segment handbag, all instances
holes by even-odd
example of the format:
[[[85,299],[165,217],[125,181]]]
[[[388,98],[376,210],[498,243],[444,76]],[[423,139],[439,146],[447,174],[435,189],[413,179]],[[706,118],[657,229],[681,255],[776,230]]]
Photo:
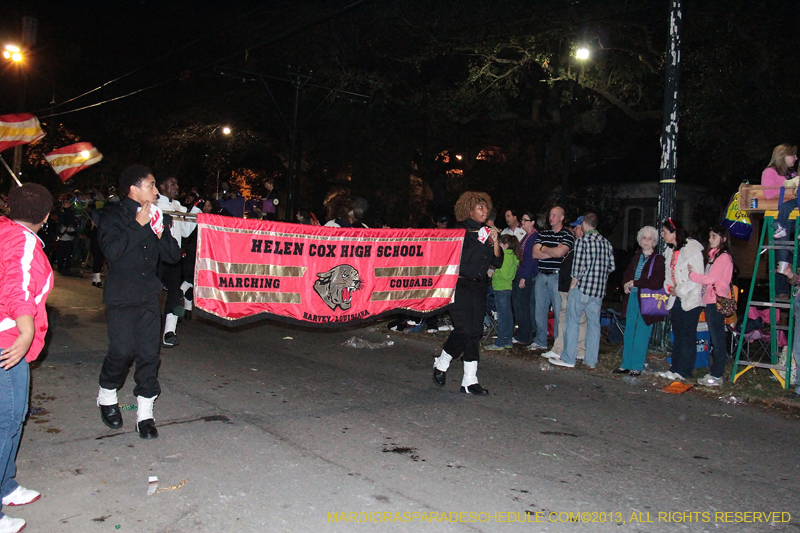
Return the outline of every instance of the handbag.
[[[642,316],[659,317],[666,317],[669,313],[667,306],[669,296],[666,289],[662,288],[657,290],[644,288],[639,289],[639,293],[640,311]],[[648,273],[648,279],[652,274],[653,266],[655,261],[653,257]]]
[[[725,317],[729,317],[733,315],[737,310],[737,306],[736,302],[734,298],[728,298],[721,296],[717,293],[716,300],[716,306],[717,310],[721,315]],[[733,289],[731,285],[731,295],[733,295]]]

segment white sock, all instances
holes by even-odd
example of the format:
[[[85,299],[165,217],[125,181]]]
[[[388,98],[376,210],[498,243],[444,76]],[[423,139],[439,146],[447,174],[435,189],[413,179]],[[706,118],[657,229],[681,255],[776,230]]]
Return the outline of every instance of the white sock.
[[[181,284],[180,288],[183,293],[185,293],[189,288],[193,287],[193,284],[188,282],[189,281],[185,281]]]
[[[184,307],[185,311],[192,311],[193,305],[193,304],[192,300],[186,299],[184,299]]]
[[[97,400],[97,406],[107,406],[114,405],[118,404],[117,389],[107,389],[100,387],[99,390]]]
[[[154,402],[157,397],[157,395],[151,398],[146,398],[141,396],[137,396],[137,422],[149,419],[154,419],[153,412],[153,408]]]
[[[471,385],[478,383],[477,374],[478,361],[470,361],[468,362],[464,362],[464,374],[461,385],[466,388]]]
[[[174,314],[170,313],[166,315],[164,335],[169,332],[175,333],[177,325],[178,317]]]
[[[448,370],[452,356],[445,351],[443,349],[441,353],[434,361],[434,367],[439,370],[444,372]]]
[[[93,273],[92,276],[92,281],[93,283],[97,283],[101,282],[101,273]]]

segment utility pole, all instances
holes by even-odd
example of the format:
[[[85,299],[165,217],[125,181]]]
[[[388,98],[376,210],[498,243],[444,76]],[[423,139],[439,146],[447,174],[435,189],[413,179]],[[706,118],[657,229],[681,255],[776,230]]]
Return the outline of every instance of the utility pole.
[[[665,219],[673,217],[675,213],[676,195],[677,148],[679,113],[678,103],[680,72],[680,54],[682,13],[681,12],[681,0],[669,0],[669,46],[665,74],[665,86],[663,116],[663,128],[661,136],[661,150],[660,191],[658,209],[658,222],[659,228]],[[665,350],[669,344],[669,335],[670,325],[668,319],[655,328],[651,340],[651,345]],[[665,245],[661,239],[658,246],[658,252],[663,252]]]

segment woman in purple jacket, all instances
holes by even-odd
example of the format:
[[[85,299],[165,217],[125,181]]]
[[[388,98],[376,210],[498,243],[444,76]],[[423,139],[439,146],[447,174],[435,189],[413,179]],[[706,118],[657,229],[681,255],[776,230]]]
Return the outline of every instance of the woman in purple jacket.
[[[512,285],[512,300],[515,317],[518,328],[517,332],[513,339],[514,344],[528,345],[532,342],[536,332],[535,319],[535,303],[533,287],[538,271],[538,260],[532,257],[532,250],[536,238],[535,219],[533,214],[529,212],[523,212],[520,222],[522,228],[526,233],[520,244],[523,258]]]
[[[622,316],[626,319],[622,362],[620,368],[613,370],[617,374],[640,375],[643,370],[653,323],[663,320],[664,317],[642,316],[638,290],[644,288],[657,290],[663,287],[665,276],[665,259],[663,255],[654,252],[654,247],[658,239],[657,229],[651,226],[644,226],[637,234],[637,241],[641,249],[633,258],[623,275],[623,288],[628,297],[623,300]]]

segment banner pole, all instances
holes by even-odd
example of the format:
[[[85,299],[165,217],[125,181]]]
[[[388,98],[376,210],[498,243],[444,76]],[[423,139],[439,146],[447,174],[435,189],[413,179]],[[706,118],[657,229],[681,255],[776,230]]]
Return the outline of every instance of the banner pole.
[[[17,184],[17,185],[21,187],[22,185],[18,178],[17,177],[4,159],[0,155],[0,161],[2,161],[3,166],[6,168],[11,175],[14,180]]]

